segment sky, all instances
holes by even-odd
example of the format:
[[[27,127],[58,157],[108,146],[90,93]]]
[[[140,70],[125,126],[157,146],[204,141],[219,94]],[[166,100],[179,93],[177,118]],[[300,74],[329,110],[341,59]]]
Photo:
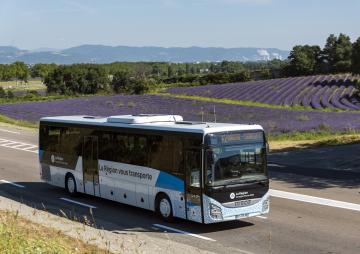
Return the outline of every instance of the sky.
[[[298,44],[314,44],[323,46],[329,34],[346,33],[353,41],[360,36],[360,0],[354,0],[0,0],[0,46],[10,45],[25,49],[52,48],[61,49],[84,44],[100,44],[107,45],[183,47],[194,46],[209,47],[246,47],[277,48],[287,50]]]

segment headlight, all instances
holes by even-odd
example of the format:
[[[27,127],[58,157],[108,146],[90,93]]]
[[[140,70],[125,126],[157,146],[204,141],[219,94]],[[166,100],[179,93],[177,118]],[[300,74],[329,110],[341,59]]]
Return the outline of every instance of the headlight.
[[[268,198],[264,200],[262,206],[262,213],[264,213],[268,212],[269,208],[269,198]]]
[[[210,216],[214,219],[222,219],[222,212],[220,207],[212,203],[211,202],[209,206],[210,212]]]

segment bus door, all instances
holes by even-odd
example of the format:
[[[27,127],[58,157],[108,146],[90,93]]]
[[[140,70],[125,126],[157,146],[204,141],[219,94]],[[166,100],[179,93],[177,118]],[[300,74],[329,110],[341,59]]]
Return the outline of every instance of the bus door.
[[[202,194],[201,187],[202,183],[201,164],[201,150],[186,150],[185,153],[185,171],[186,179],[185,183],[186,219],[198,222],[202,222]]]
[[[84,188],[84,192],[91,195],[100,196],[99,181],[98,155],[98,137],[94,136],[85,136],[83,144],[83,170]]]

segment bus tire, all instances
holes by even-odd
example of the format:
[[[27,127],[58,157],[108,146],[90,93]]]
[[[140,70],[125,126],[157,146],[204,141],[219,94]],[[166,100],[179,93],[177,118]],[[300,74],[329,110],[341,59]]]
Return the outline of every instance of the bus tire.
[[[170,200],[168,196],[166,194],[162,193],[159,193],[156,199],[156,212],[164,221],[168,222],[172,222],[174,221],[172,205]]]
[[[76,182],[74,176],[70,173],[68,173],[65,178],[65,188],[67,192],[70,196],[76,196],[77,194],[77,189]]]

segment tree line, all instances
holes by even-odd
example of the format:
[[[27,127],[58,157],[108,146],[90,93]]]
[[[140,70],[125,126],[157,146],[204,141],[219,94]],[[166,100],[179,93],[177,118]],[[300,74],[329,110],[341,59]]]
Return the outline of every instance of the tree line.
[[[250,80],[249,72],[245,71],[229,73],[220,72],[218,73],[208,73],[200,75],[195,74],[183,75],[176,74],[161,76],[139,72],[132,73],[131,71],[122,69],[111,72],[104,65],[90,64],[75,64],[73,65],[64,65],[58,66],[52,71],[48,73],[44,79],[45,84],[49,93],[68,94],[94,94],[100,92],[130,93],[137,94],[141,94],[147,92],[150,88],[155,87],[160,83],[169,84],[180,84],[202,85],[212,83],[219,83],[240,82]]]
[[[298,45],[294,47],[290,53],[288,60],[288,64],[284,67],[283,72],[284,76],[298,76],[307,75],[328,74],[347,73],[360,74],[360,36],[356,41],[352,43],[350,37],[344,34],[340,33],[339,36],[332,34],[327,38],[325,45],[322,49],[319,45]]]
[[[195,85],[202,85],[212,83],[216,84],[234,82],[240,82],[252,79],[251,74],[256,67],[237,62],[224,61],[220,63],[169,63],[165,62],[153,63],[142,62],[134,63],[118,62],[107,64],[78,64],[66,65],[44,64],[27,65],[21,62],[0,65],[0,80],[6,81],[11,80],[20,80],[26,83],[31,78],[41,78],[47,88],[48,93],[67,94],[92,94],[100,92],[133,93],[137,94],[147,92],[151,87],[155,87],[160,84]],[[259,68],[266,68],[262,63]],[[262,72],[268,75],[268,72]]]

